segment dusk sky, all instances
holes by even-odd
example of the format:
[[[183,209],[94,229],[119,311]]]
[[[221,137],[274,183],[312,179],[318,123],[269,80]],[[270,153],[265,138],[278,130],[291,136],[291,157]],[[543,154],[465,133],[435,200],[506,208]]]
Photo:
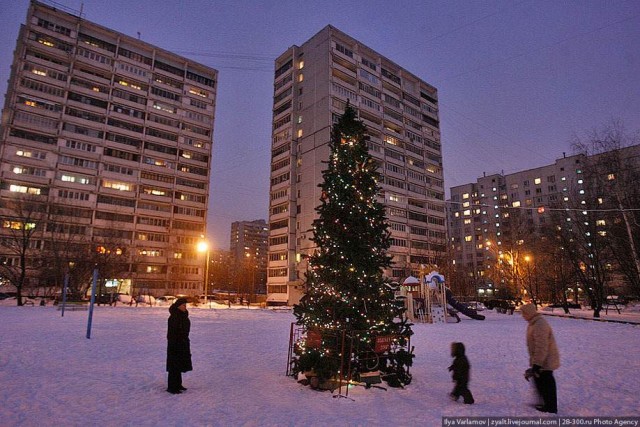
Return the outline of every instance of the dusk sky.
[[[220,70],[213,147],[208,236],[215,248],[228,248],[230,225],[233,221],[267,219],[268,203],[274,59],[292,45],[301,45],[329,23],[438,88],[446,188],[474,181],[484,173],[511,173],[552,163],[556,158],[571,154],[570,139],[618,119],[630,131],[640,131],[640,0],[619,1],[534,1],[380,0],[368,1],[334,0],[222,1],[190,0],[59,0],[57,5],[83,12],[85,19],[142,40]],[[0,0],[0,93],[5,94],[16,39],[27,12],[29,0]]]

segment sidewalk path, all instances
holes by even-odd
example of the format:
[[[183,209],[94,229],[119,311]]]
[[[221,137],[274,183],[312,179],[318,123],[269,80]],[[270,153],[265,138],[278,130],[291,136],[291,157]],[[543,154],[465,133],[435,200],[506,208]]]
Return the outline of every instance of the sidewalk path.
[[[565,314],[563,308],[550,308],[546,307],[540,310],[541,313],[545,315],[559,317],[566,317],[576,319],[618,323],[633,324],[640,325],[640,305],[636,304],[634,305],[630,304],[625,307],[621,308],[620,313],[613,307],[606,310],[603,309],[600,313],[600,318],[593,318],[593,310],[585,309],[575,310],[577,309],[570,309],[570,314]]]

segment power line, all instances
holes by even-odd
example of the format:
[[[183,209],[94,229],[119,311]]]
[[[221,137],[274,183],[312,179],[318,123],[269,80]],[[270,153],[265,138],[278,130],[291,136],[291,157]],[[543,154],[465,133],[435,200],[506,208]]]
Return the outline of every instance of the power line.
[[[545,212],[548,211],[573,212],[593,212],[597,213],[618,212],[640,212],[640,208],[621,208],[599,209],[573,208],[559,208],[549,207],[545,205],[540,205],[535,207],[517,206],[519,207],[509,206],[500,206],[484,204],[474,204],[469,206],[469,209],[482,208],[482,207],[496,209],[524,210],[527,211],[538,211],[542,208]],[[454,205],[462,205],[466,202],[445,201],[445,204]]]

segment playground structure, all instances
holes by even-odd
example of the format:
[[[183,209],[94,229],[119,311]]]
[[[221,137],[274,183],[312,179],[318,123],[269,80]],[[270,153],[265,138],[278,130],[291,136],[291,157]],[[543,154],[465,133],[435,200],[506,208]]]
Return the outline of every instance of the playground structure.
[[[445,277],[436,271],[432,271],[428,274],[424,274],[424,270],[421,270],[419,279],[412,276],[407,277],[400,287],[399,296],[404,299],[407,310],[407,316],[411,321],[429,323],[446,323],[459,322],[460,319],[455,311],[448,309],[451,307],[461,313],[470,318],[483,321],[485,317],[479,314],[474,310],[459,302],[454,298],[450,290],[445,285]]]

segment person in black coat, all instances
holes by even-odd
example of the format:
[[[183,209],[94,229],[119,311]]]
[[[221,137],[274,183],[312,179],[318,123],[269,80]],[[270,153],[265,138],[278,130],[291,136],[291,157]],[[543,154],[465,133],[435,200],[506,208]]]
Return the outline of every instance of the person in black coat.
[[[192,370],[192,362],[191,358],[189,334],[190,330],[190,322],[187,309],[187,300],[184,298],[179,298],[169,307],[170,316],[168,320],[167,344],[167,354],[166,369],[168,373],[168,385],[167,392],[174,394],[179,394],[187,389],[182,386],[182,373],[187,372]]]
[[[451,355],[454,359],[452,364],[448,369],[452,374],[452,378],[456,385],[450,395],[452,400],[457,401],[461,395],[462,396],[465,404],[473,404],[474,400],[473,396],[468,387],[470,376],[470,365],[468,359],[465,354],[465,348],[463,343],[459,342],[453,342],[451,345]]]

